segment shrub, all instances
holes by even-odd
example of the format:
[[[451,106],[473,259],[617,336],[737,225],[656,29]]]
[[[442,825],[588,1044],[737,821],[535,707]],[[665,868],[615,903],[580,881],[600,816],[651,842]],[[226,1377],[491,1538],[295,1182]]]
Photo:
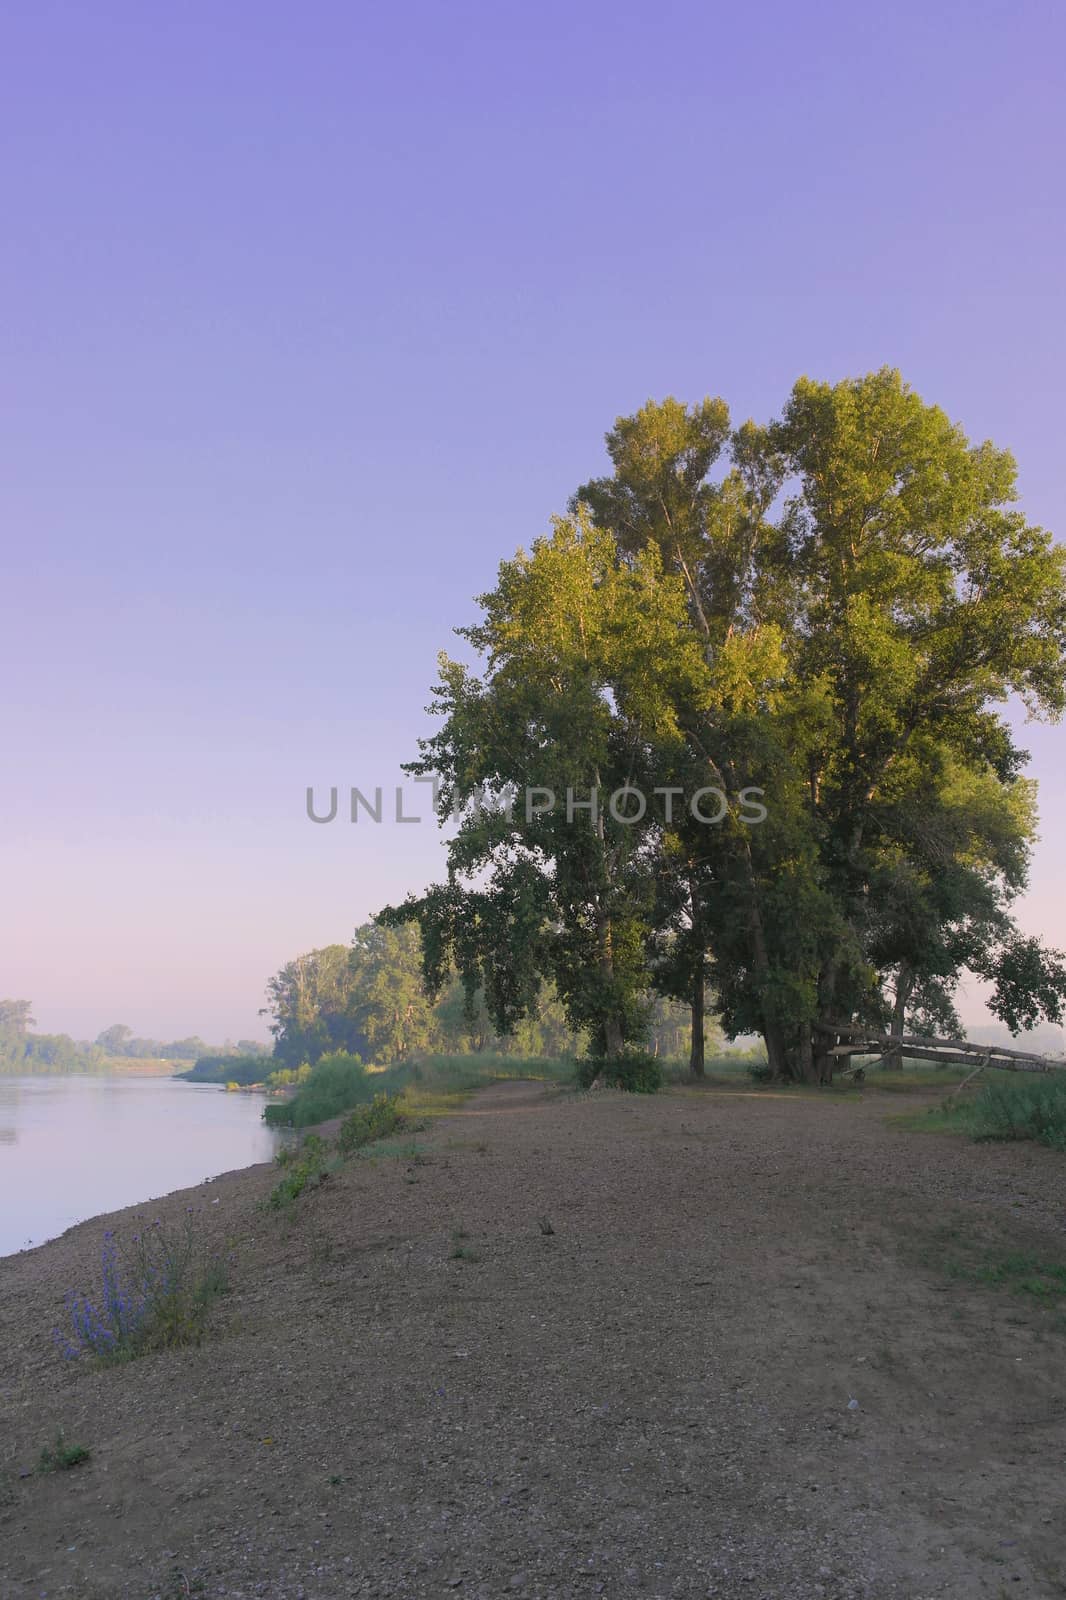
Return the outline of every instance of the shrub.
[[[290,1100],[269,1105],[265,1108],[264,1118],[270,1126],[306,1127],[326,1120],[372,1098],[372,1081],[366,1067],[359,1056],[339,1051],[321,1057],[313,1066],[306,1080]]]
[[[753,1059],[747,1065],[747,1073],[752,1082],[760,1085],[770,1083],[773,1079],[773,1071],[768,1060],[762,1059]]]
[[[341,1125],[338,1136],[338,1147],[345,1155],[403,1128],[407,1120],[398,1109],[395,1096],[384,1093],[377,1094],[369,1106],[360,1107],[350,1113]]]
[[[43,1474],[67,1470],[84,1463],[91,1458],[91,1450],[82,1444],[67,1442],[63,1428],[58,1428],[53,1445],[42,1447],[36,1472]]]
[[[276,1065],[273,1056],[236,1056],[216,1055],[200,1057],[191,1068],[176,1074],[177,1077],[190,1082],[223,1084],[233,1082],[243,1087],[264,1082]]]
[[[292,1087],[299,1087],[309,1079],[312,1069],[311,1064],[306,1062],[295,1068],[281,1068],[271,1072],[265,1080],[268,1088],[273,1089]]]
[[[972,1102],[971,1127],[974,1138],[981,1140],[1035,1140],[1058,1150],[1066,1151],[1066,1072],[1043,1075],[1027,1075],[1009,1080],[993,1080],[987,1083]]]
[[[629,1092],[651,1094],[659,1091],[663,1084],[663,1070],[659,1059],[646,1052],[630,1051],[615,1057],[589,1056],[577,1061],[575,1075],[578,1086],[587,1090],[598,1077],[605,1085]]]
[[[102,1295],[96,1305],[86,1295],[70,1294],[67,1304],[72,1336],[67,1338],[56,1328],[55,1335],[69,1359],[87,1354],[109,1361],[129,1359],[154,1349],[199,1343],[205,1331],[210,1305],[227,1287],[225,1265],[218,1256],[209,1252],[197,1234],[194,1212],[189,1208],[182,1226],[168,1229],[158,1219],[149,1227],[133,1235],[121,1255],[113,1233],[105,1233],[101,1254]]]

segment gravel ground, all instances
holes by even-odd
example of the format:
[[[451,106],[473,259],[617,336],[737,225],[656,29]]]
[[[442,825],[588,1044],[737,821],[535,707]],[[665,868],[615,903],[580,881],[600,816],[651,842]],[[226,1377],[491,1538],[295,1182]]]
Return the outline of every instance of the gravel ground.
[[[910,1102],[869,1092],[844,1100],[678,1090],[654,1099],[499,1084],[423,1135],[427,1157],[354,1162],[283,1217],[258,1207],[276,1174],[258,1167],[76,1229],[40,1249],[0,1261],[0,1597],[101,1600],[383,1597],[743,1597],[747,1600],[971,1600],[1066,1595],[1066,1338],[1054,1313],[1028,1297],[950,1278],[941,1259],[948,1227],[972,1249],[1007,1242],[1066,1258],[1066,1163],[1051,1151],[907,1133],[887,1119]],[[69,1288],[93,1283],[103,1228],[181,1214],[189,1203],[234,1255],[233,1287],[204,1346],[106,1369],[62,1361],[49,1337]],[[94,1452],[88,1465],[46,1477],[27,1474],[58,1425]]]

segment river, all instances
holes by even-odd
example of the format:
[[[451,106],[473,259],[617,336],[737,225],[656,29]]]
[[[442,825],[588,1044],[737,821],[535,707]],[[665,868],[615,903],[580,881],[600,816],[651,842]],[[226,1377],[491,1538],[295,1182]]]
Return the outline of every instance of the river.
[[[0,1077],[0,1256],[52,1239],[76,1222],[197,1184],[207,1177],[270,1159],[279,1140],[260,1120],[265,1098],[158,1076],[42,1076]]]

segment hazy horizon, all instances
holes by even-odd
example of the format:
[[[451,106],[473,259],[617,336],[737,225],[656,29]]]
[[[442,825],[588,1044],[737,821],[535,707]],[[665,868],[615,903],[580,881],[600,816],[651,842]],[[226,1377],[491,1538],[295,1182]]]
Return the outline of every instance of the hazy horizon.
[[[650,397],[723,395],[737,420],[774,416],[800,374],[835,380],[890,364],[969,432],[1015,450],[1026,516],[1060,531],[1066,478],[1060,424],[1066,345],[1060,278],[1066,223],[1055,205],[1064,114],[1057,86],[1066,21],[1035,7],[934,14],[915,3],[878,15],[844,6],[723,14],[685,5],[646,15],[598,4],[509,14],[487,5],[374,14],[327,2],[313,18],[243,6],[162,16],[124,3],[99,12],[26,8],[4,19],[5,250],[0,515],[9,534],[0,616],[8,769],[2,792],[0,994],[32,999],[40,1029],[90,1038],[115,1021],[154,1037],[265,1037],[263,987],[298,952],[343,941],[378,908],[439,877],[445,857],[434,826],[310,824],[305,789],[394,787],[421,734],[437,661],[505,558],[543,532],[577,485],[605,467],[604,430]],[[1018,921],[1053,944],[1066,945],[1062,728],[1025,728],[1044,834]],[[959,999],[965,1021],[984,1020],[977,986]]]

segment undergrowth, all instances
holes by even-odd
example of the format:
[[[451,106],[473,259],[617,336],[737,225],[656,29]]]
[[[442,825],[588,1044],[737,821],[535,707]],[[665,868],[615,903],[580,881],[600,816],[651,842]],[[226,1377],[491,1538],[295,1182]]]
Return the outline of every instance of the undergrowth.
[[[313,1066],[307,1078],[290,1099],[269,1103],[264,1110],[264,1120],[271,1126],[307,1127],[327,1120],[373,1098],[376,1084],[359,1056],[339,1051],[321,1057]]]
[[[340,1160],[330,1144],[320,1136],[312,1133],[306,1136],[298,1147],[282,1147],[276,1158],[277,1164],[283,1168],[284,1175],[268,1196],[267,1205],[273,1209],[279,1209],[288,1205],[307,1190],[319,1187],[340,1166]]]
[[[356,1108],[342,1121],[335,1144],[312,1132],[297,1145],[284,1146],[274,1158],[284,1174],[266,1199],[267,1206],[275,1210],[286,1208],[307,1191],[318,1188],[351,1157],[394,1154],[412,1157],[418,1148],[411,1139],[398,1140],[390,1136],[402,1133],[409,1127],[410,1119],[400,1108],[397,1096],[380,1093],[367,1105]]]
[[[1009,1082],[1001,1080],[989,1082],[975,1098],[972,1110],[972,1136],[979,1140],[1033,1140],[1060,1151],[1066,1151],[1066,1072],[1053,1074],[1027,1075]]]
[[[1003,1073],[965,1097],[949,1098],[936,1107],[904,1119],[907,1126],[922,1131],[962,1133],[977,1141],[1033,1140],[1059,1151],[1066,1151],[1066,1073],[1019,1076]]]
[[[496,1081],[523,1079],[561,1082],[571,1082],[574,1066],[570,1059],[525,1058],[486,1053],[459,1056],[429,1055],[391,1065],[379,1071],[365,1067],[358,1057],[338,1053],[321,1058],[291,1098],[270,1103],[264,1110],[264,1118],[271,1127],[308,1127],[373,1101],[380,1093],[398,1098],[404,1115],[441,1114],[456,1108],[469,1094]]]
[[[362,1147],[402,1129],[408,1120],[398,1107],[396,1097],[385,1093],[378,1093],[368,1106],[356,1108],[346,1117],[339,1130],[337,1144],[342,1154],[349,1154]]]
[[[573,1075],[579,1088],[588,1089],[598,1079],[606,1086],[633,1093],[655,1094],[663,1087],[663,1067],[658,1058],[646,1052],[633,1050],[614,1057],[591,1056],[577,1060]]]

